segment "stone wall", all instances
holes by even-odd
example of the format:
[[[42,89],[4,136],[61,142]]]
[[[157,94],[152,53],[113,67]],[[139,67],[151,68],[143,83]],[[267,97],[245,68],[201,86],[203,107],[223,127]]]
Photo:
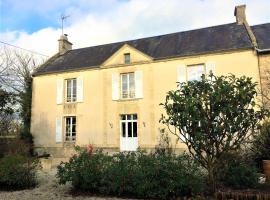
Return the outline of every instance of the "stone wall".
[[[267,108],[270,108],[270,53],[266,54],[260,54],[258,57],[258,62],[260,70],[261,78],[261,88],[259,92],[261,95],[262,93],[262,101],[263,105]]]

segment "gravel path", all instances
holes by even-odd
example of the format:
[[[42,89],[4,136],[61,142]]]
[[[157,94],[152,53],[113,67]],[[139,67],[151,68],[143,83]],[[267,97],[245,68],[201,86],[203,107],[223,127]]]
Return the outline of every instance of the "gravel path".
[[[0,200],[63,200],[61,199],[69,200],[73,199],[78,200],[121,200],[118,198],[104,198],[100,197],[80,196],[73,196],[69,194],[70,186],[68,185],[59,185],[56,180],[55,176],[56,172],[56,169],[53,169],[49,171],[40,171],[38,174],[38,178],[39,184],[36,188],[28,190],[15,191],[9,192],[4,191],[0,191]]]

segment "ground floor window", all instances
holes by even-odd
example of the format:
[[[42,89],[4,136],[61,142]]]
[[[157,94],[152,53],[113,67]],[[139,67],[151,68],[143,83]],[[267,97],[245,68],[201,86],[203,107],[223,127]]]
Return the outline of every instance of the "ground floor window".
[[[126,115],[122,115],[120,116],[121,132],[122,137],[129,137],[129,138],[133,137],[137,137],[137,114],[130,114]]]
[[[76,137],[76,117],[74,116],[67,116],[69,117],[65,117],[65,140],[68,141],[75,141]]]

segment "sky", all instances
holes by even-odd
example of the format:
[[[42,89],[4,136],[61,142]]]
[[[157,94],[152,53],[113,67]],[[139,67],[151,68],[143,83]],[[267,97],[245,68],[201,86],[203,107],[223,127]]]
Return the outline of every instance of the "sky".
[[[236,5],[246,4],[246,11],[247,19],[250,25],[262,24],[270,22],[270,0],[0,0],[0,42],[4,42],[45,55],[51,56],[58,52],[58,40],[61,34],[61,15],[69,16],[64,22],[64,33],[68,34],[69,41],[73,43],[73,49],[121,41],[165,34],[217,25],[235,22],[234,9]]]

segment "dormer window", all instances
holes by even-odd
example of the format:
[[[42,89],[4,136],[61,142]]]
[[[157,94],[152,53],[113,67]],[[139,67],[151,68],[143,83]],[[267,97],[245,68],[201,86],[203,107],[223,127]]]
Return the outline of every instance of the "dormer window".
[[[124,62],[125,64],[129,64],[131,60],[130,57],[130,53],[125,53],[124,56]]]

